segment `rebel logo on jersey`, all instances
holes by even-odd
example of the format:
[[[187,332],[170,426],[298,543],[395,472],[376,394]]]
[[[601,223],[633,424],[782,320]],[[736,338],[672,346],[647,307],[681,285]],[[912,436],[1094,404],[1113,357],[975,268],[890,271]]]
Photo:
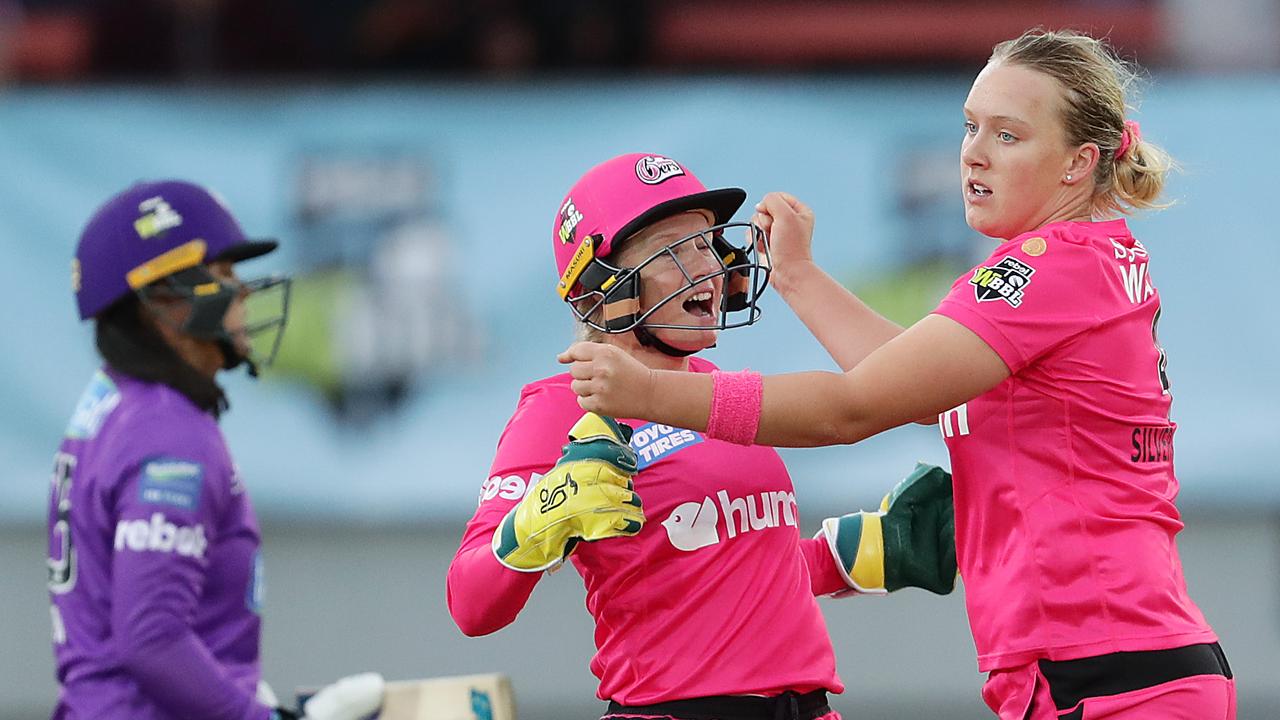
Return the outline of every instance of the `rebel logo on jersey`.
[[[975,296],[978,302],[985,302],[1003,300],[1016,309],[1021,305],[1025,289],[1031,282],[1031,278],[1035,271],[1031,266],[1015,258],[1006,256],[993,267],[981,266],[974,270],[969,282],[974,286]]]
[[[116,551],[123,551],[175,553],[180,556],[203,559],[208,544],[203,525],[179,526],[169,522],[163,513],[156,512],[149,519],[121,520],[116,527],[114,546]]]

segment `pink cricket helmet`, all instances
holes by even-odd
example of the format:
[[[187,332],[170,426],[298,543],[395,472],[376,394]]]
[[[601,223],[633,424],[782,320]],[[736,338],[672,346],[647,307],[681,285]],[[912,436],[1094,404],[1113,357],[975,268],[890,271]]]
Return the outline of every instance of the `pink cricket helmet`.
[[[620,268],[602,260],[614,252],[616,245],[651,223],[684,211],[704,209],[714,214],[713,243],[724,265],[723,273],[734,291],[725,294],[726,305],[722,307],[720,329],[752,323],[759,317],[756,299],[767,283],[768,265],[756,262],[757,243],[747,242],[748,247],[735,247],[723,238],[723,231],[747,197],[743,188],[707,189],[686,166],[661,154],[633,153],[615,157],[592,168],[578,180],[560,204],[552,230],[554,251],[559,275],[557,293],[572,306],[579,319],[605,332],[622,332],[637,328],[656,307],[640,315],[634,299],[638,298],[638,268]],[[572,302],[595,294],[602,301],[582,313]],[[726,312],[749,309],[747,322],[728,323]],[[748,223],[738,224],[751,230],[764,248],[763,233]],[[602,305],[606,318],[603,324],[589,316]]]

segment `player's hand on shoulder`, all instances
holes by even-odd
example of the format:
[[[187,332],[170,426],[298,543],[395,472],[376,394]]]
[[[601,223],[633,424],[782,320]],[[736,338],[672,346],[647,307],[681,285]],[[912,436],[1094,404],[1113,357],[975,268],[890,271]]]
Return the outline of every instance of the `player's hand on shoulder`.
[[[578,342],[571,345],[557,357],[559,362],[570,366],[569,371],[572,378],[571,388],[577,394],[580,407],[586,411],[616,417],[645,417],[645,400],[652,395],[654,382],[652,371],[624,350],[609,344],[594,342]]]
[[[610,417],[588,412],[569,430],[569,441],[556,465],[530,489],[526,495],[504,518],[495,531],[492,541],[493,552],[501,564],[520,572],[536,572],[553,568],[562,563],[580,542],[635,535],[642,529],[645,521],[641,500],[634,490],[632,479],[637,471],[638,459],[629,444],[632,429]]]

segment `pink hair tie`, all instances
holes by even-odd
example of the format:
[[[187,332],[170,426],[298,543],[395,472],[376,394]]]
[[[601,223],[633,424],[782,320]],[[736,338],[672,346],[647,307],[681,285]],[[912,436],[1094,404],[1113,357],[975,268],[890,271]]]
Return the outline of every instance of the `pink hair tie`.
[[[1115,159],[1119,160],[1123,158],[1131,146],[1135,144],[1141,140],[1141,135],[1139,123],[1133,120],[1126,120],[1121,135],[1120,143],[1115,155]]]
[[[763,389],[763,379],[761,373],[745,370],[738,372],[712,371],[713,395],[706,432],[707,437],[742,445],[753,445],[761,417]]]

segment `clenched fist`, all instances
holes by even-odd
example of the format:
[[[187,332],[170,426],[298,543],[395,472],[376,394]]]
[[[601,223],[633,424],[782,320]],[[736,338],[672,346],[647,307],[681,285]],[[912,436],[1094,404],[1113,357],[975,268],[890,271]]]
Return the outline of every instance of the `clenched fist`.
[[[625,351],[612,345],[594,342],[576,342],[558,356],[559,362],[570,365],[569,371],[572,378],[571,388],[577,394],[580,407],[587,411],[615,417],[647,417],[646,400],[652,396],[655,384],[652,371]]]
[[[764,230],[769,240],[769,249],[774,271],[773,282],[783,281],[784,286],[791,274],[802,265],[813,263],[811,245],[815,219],[811,209],[792,195],[781,192],[770,192],[756,206],[752,222]]]

